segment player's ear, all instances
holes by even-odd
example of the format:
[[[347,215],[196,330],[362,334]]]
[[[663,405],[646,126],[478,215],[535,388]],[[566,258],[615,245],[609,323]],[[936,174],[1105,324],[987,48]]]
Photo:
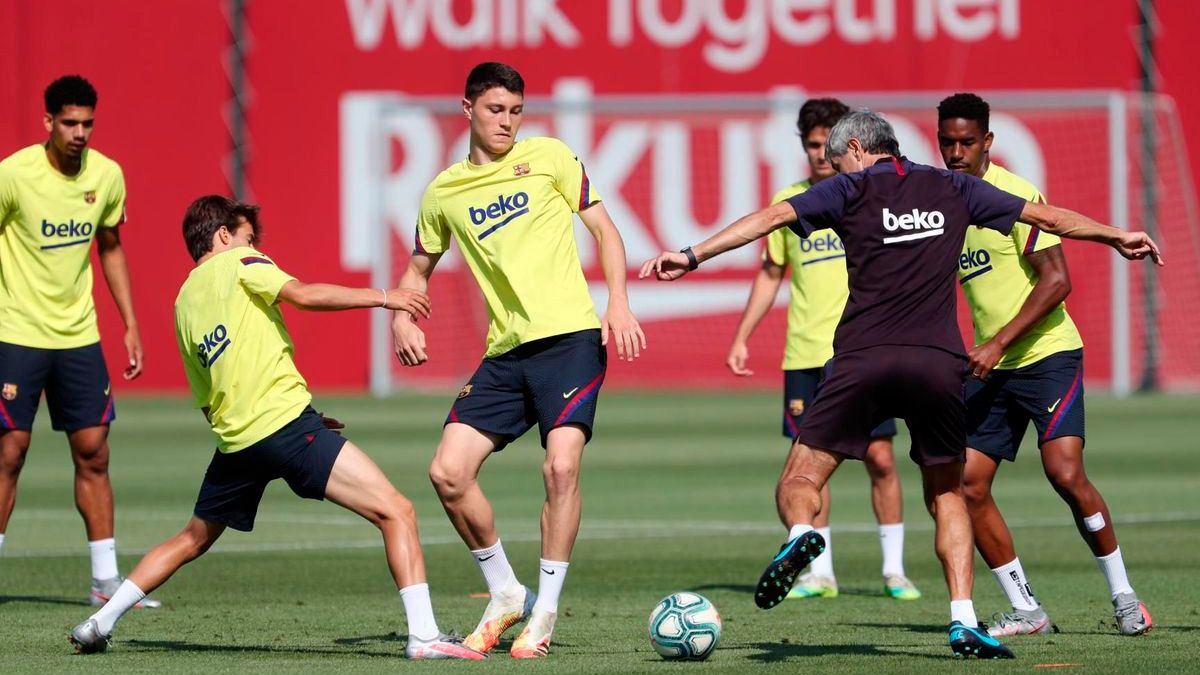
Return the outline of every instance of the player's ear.
[[[466,98],[462,98],[462,107],[464,116],[469,120],[473,119],[472,118],[472,101]]]
[[[990,151],[990,147],[994,139],[993,132],[989,130],[985,135],[984,140],[983,149],[985,153]]]
[[[51,133],[53,130],[53,125],[54,117],[51,113],[47,112],[44,116],[44,127],[47,133]]]

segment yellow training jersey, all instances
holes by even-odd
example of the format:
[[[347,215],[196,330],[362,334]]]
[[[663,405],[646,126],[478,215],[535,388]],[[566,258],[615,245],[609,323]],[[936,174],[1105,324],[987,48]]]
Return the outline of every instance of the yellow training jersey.
[[[1036,284],[1037,275],[1024,256],[1061,244],[1060,238],[1018,221],[1008,236],[987,228],[969,227],[959,262],[959,279],[971,308],[975,332],[975,343],[980,344],[992,338],[1015,317]],[[1060,304],[1008,347],[997,365],[996,369],[1014,369],[1032,364],[1052,354],[1082,348],[1082,341],[1077,329],[1066,310],[1065,303]],[[1045,201],[1038,189],[1027,181],[992,162],[982,179],[1005,191],[1031,201]]]
[[[831,230],[821,230],[804,239],[784,228],[769,233],[764,258],[777,265],[790,267],[791,275],[786,344],[782,368],[787,371],[822,367],[833,355],[834,332],[845,308],[849,293],[844,248],[840,238]],[[778,191],[772,199],[772,205],[811,188],[811,182],[805,180]]]
[[[312,399],[305,382],[293,362],[293,346],[276,301],[281,287],[294,278],[279,269],[270,258],[251,248],[240,247],[215,255],[194,268],[180,290],[175,303],[175,324],[177,341],[196,408],[209,408],[209,418],[221,452],[235,452],[260,441],[298,417]]]
[[[441,172],[424,192],[417,224],[416,252],[434,254],[445,252],[453,235],[484,294],[490,318],[485,357],[493,357],[530,341],[600,326],[577,253],[572,214],[600,199],[579,160],[565,144],[554,138],[536,137],[517,142],[506,156],[482,166],[465,159]]]
[[[95,150],[85,148],[79,173],[73,176],[64,175],[52,167],[41,144],[23,148],[0,162],[0,341],[36,348],[65,349],[94,344],[100,339],[92,296],[93,280],[89,251],[98,228],[118,226],[124,221],[125,185],[120,165]]]

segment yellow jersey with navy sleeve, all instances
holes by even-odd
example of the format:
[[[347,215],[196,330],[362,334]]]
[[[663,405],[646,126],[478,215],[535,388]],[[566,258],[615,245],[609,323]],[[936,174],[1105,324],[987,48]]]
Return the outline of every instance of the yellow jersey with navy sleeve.
[[[31,145],[0,161],[0,341],[34,348],[67,349],[94,344],[100,340],[92,294],[93,277],[89,253],[96,231],[102,227],[114,227],[124,222],[126,193],[122,170],[116,162],[90,148],[83,151],[80,171],[74,176],[63,175],[49,163],[44,145]]]
[[[554,138],[536,137],[517,142],[505,156],[482,166],[465,159],[441,172],[424,192],[416,229],[416,253],[438,254],[446,251],[453,236],[485,297],[489,318],[485,358],[497,356],[530,341],[601,326],[584,277],[576,246],[572,214],[601,199],[579,160],[565,144]]]
[[[1026,259],[1027,255],[1061,244],[1060,238],[1018,221],[1008,236],[991,229],[976,227],[968,228],[959,265],[959,279],[970,306],[975,332],[975,343],[980,344],[992,338],[1016,316],[1037,283],[1037,274]],[[996,369],[1014,369],[1030,365],[1052,354],[1083,348],[1081,337],[1064,304],[1060,304],[1006,349]],[[1000,189],[1030,201],[1045,202],[1044,198],[1038,189],[1027,181],[992,162],[982,179]]]
[[[787,322],[787,335],[782,369],[797,370],[823,367],[833,355],[833,337],[849,295],[844,246],[833,230],[822,230],[807,238],[803,238],[782,227],[768,235],[764,259],[776,265],[790,268],[790,297]],[[775,194],[770,203],[778,203],[811,187],[810,181],[805,180],[783,189]]]
[[[236,452],[264,439],[298,417],[312,398],[293,360],[294,348],[277,303],[278,292],[291,278],[268,257],[252,248],[240,247],[214,255],[195,267],[181,288],[175,303],[175,325],[177,341],[195,406],[209,409],[208,416],[222,452]]]

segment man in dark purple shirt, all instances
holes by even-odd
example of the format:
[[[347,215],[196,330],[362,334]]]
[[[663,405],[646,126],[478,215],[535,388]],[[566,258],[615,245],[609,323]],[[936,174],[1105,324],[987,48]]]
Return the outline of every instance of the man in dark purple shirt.
[[[1108,244],[1131,261],[1149,257],[1162,264],[1156,245],[1146,234],[1110,228],[1069,210],[1024,201],[973,176],[915,164],[901,157],[893,129],[880,115],[864,110],[846,115],[829,133],[825,152],[840,174],[793,198],[744,217],[703,242],[678,252],[666,252],[642,265],[641,276],[675,281],[705,260],[758,239],[785,225],[804,238],[819,229],[832,228],[844,242],[851,295],[835,335],[835,356],[826,366],[826,376],[798,433],[776,490],[779,518],[789,527],[789,538],[761,576],[754,599],[760,608],[769,609],[783,600],[799,572],[824,549],[824,541],[811,524],[820,507],[820,490],[844,458],[863,458],[872,428],[887,417],[904,417],[912,437],[911,458],[921,466],[927,506],[936,523],[936,551],[943,565],[951,598],[950,644],[956,655],[1011,659],[1013,653],[978,627],[971,599],[973,580],[973,539],[961,486],[966,439],[963,391],[968,364],[956,320],[956,270],[968,224],[1009,232],[1017,219],[1056,235]]]

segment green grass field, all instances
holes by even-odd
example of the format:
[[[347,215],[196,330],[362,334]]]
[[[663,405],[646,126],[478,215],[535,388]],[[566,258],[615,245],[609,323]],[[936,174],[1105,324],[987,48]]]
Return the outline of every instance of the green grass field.
[[[1035,590],[1063,633],[1011,640],[1018,661],[966,664],[953,661],[946,643],[948,599],[932,549],[932,524],[922,508],[916,466],[901,461],[908,529],[905,565],[926,596],[918,602],[895,602],[880,595],[879,550],[863,468],[848,463],[833,480],[835,565],[843,595],[835,600],[791,601],[767,613],[753,607],[751,587],[785,534],[774,518],[773,488],[785,451],[774,394],[661,395],[606,393],[583,470],[584,524],[567,581],[552,655],[547,661],[515,663],[502,651],[485,664],[404,662],[401,609],[374,528],[330,504],[299,500],[280,482],[269,488],[253,534],[229,531],[210,553],[183,570],[156,593],[166,608],[133,612],[117,627],[115,648],[104,656],[74,656],[64,635],[91,612],[85,603],[89,574],[82,525],[73,507],[70,462],[64,438],[51,432],[43,409],[0,561],[0,663],[3,672],[322,671],[464,670],[590,672],[858,672],[1027,671],[1045,664],[1092,672],[1193,671],[1200,642],[1200,459],[1200,407],[1196,398],[1089,399],[1087,468],[1112,508],[1132,582],[1153,613],[1158,627],[1145,638],[1124,638],[1114,632],[1105,582],[1029,446],[1016,464],[1003,466],[996,490]],[[469,632],[486,602],[469,596],[485,589],[477,568],[444,518],[425,473],[449,398],[404,397],[388,401],[342,398],[318,399],[318,407],[348,423],[347,435],[370,453],[418,507],[436,612],[443,628]],[[123,572],[131,569],[140,553],[175,532],[187,519],[213,444],[201,416],[177,400],[124,400],[112,436],[118,543]],[[481,481],[493,500],[509,557],[525,583],[536,583],[541,451],[534,433],[488,461]],[[699,591],[715,602],[724,620],[723,642],[708,662],[696,664],[663,663],[647,644],[646,616],[662,596],[683,588]],[[992,575],[979,563],[975,599],[981,618],[1006,607]]]

